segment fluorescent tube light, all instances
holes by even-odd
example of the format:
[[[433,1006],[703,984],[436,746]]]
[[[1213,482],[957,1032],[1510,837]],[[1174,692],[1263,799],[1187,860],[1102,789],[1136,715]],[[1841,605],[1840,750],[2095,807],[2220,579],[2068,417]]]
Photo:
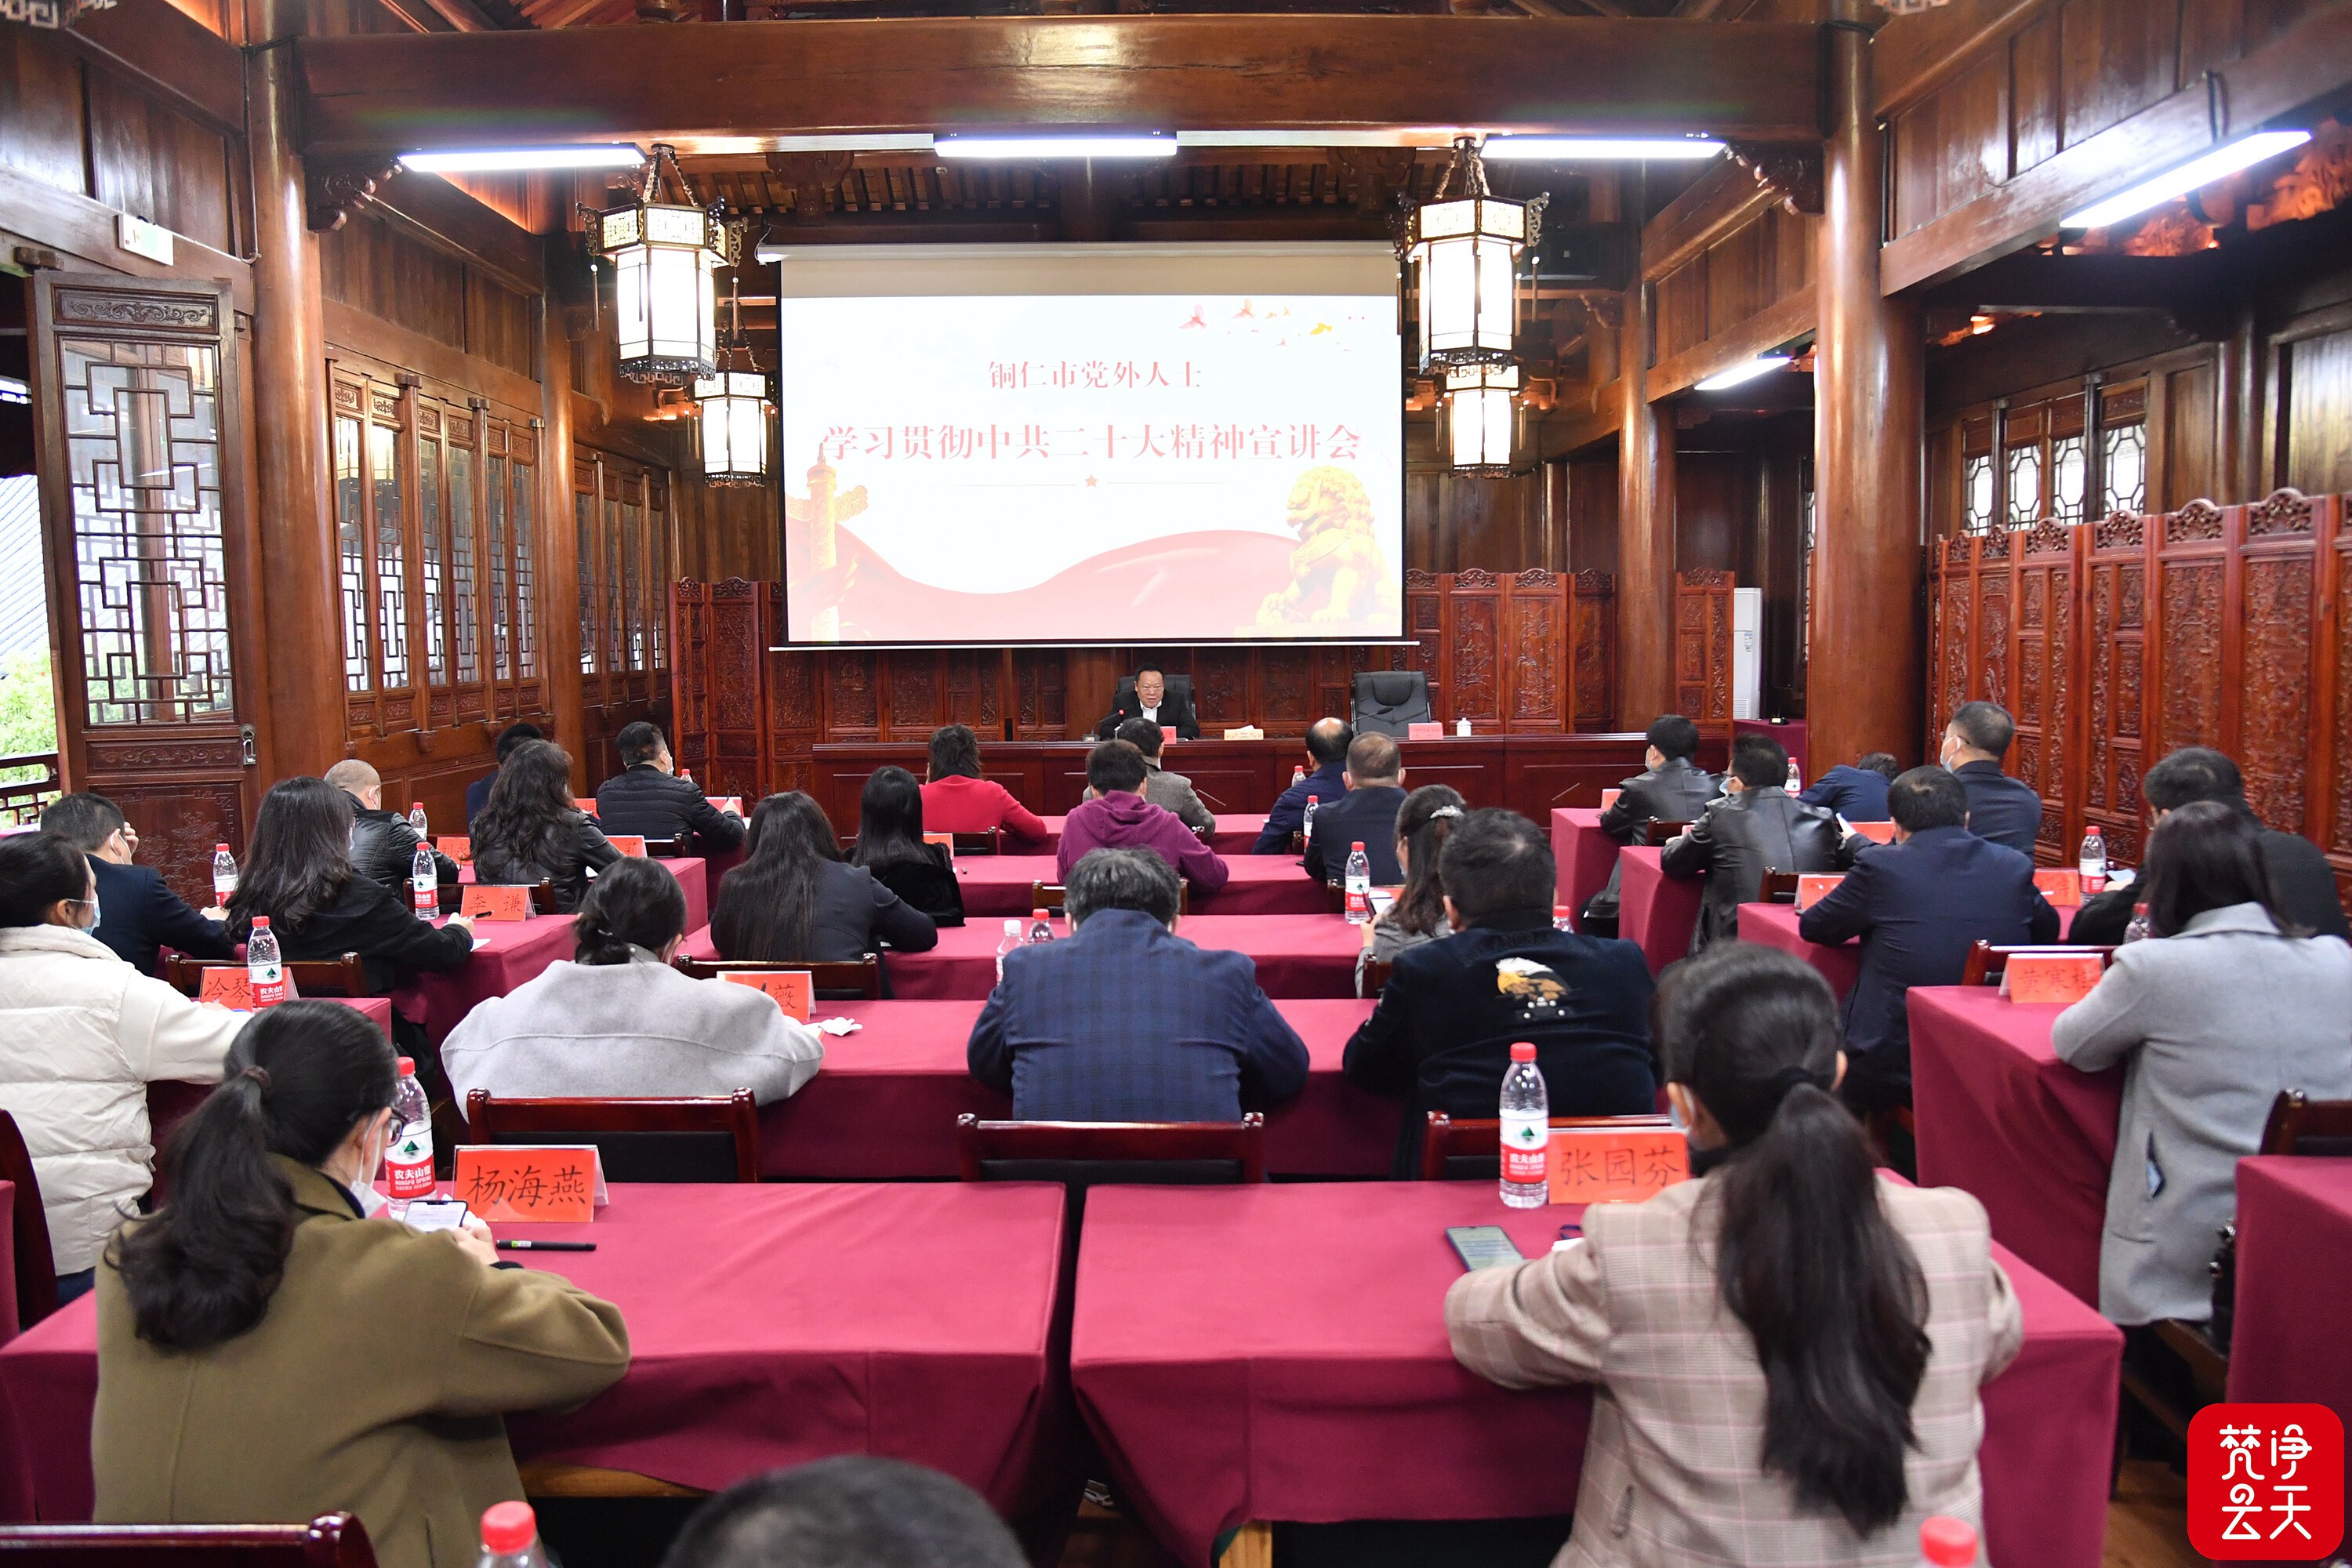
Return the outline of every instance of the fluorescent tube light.
[[[1158,159],[1174,156],[1179,150],[1175,137],[1158,132],[1083,132],[1069,134],[940,134],[934,138],[933,152],[942,159],[980,160],[1074,159]]]
[[[1566,162],[1604,160],[1705,160],[1724,152],[1724,142],[1699,136],[1639,138],[1526,135],[1490,137],[1480,149],[1486,160]]]
[[[1765,355],[1733,367],[1696,384],[1696,391],[1717,391],[1738,385],[1766,374],[1784,367],[1791,363],[1791,355]]]
[[[2063,229],[2102,228],[2305,142],[2312,139],[2308,130],[2256,132],[2215,149],[2179,167],[2133,185],[2116,195],[2069,215],[2060,221]]]
[[[399,163],[409,170],[430,173],[514,171],[564,169],[634,169],[645,163],[644,155],[633,145],[578,145],[551,147],[410,153],[400,154]]]

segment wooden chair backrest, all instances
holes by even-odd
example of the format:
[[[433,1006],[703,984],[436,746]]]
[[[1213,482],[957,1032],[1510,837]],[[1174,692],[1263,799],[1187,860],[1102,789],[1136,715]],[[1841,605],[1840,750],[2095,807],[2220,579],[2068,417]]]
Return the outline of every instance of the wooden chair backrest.
[[[1073,1122],[985,1121],[966,1112],[956,1120],[959,1164],[961,1180],[1037,1179],[1027,1173],[1013,1174],[1002,1167],[1047,1164],[1231,1166],[1230,1175],[1202,1170],[1189,1185],[1264,1182],[1264,1115],[1251,1111],[1237,1122]],[[1107,1178],[1125,1183],[1145,1178],[1149,1173],[1140,1171]]]
[[[2270,1111],[2260,1149],[2263,1154],[2338,1156],[2352,1154],[2352,1100],[2312,1100],[2300,1090],[2287,1090],[2278,1095]]]
[[[308,997],[327,996],[363,997],[373,994],[367,979],[363,960],[356,952],[346,952],[332,960],[294,960],[283,963],[284,972],[298,994]],[[200,994],[204,971],[209,968],[243,968],[243,963],[234,960],[196,960],[176,953],[164,954],[163,980],[191,997]]]
[[[1646,824],[1643,844],[1654,846],[1687,832],[1693,823],[1687,820],[1654,819]]]
[[[1444,1111],[1428,1111],[1423,1135],[1420,1173],[1421,1180],[1499,1179],[1500,1123],[1498,1119],[1453,1119]],[[1643,1114],[1618,1117],[1550,1118],[1551,1128],[1593,1127],[1631,1129],[1671,1125],[1664,1115]],[[1463,1170],[1464,1163],[1476,1163],[1477,1169]]]
[[[16,1184],[12,1226],[13,1260],[19,1330],[27,1329],[56,1310],[58,1304],[53,1253],[39,1184],[27,1148],[12,1115],[0,1110],[0,1178]]]
[[[2070,946],[2049,944],[2027,944],[1997,946],[1979,940],[1972,944],[1966,961],[1960,984],[1969,986],[2000,984],[2009,960],[2013,955],[2052,952],[2076,956],[2095,952],[2101,956],[2103,968],[2112,964],[2115,948],[2104,946]]]
[[[1759,901],[1769,903],[1794,903],[1799,887],[1799,874],[1768,869],[1762,874],[1759,884]]]
[[[320,1516],[305,1524],[52,1524],[0,1526],[0,1560],[25,1568],[375,1568],[376,1558],[365,1529],[354,1514],[339,1512]]]
[[[751,1089],[740,1088],[726,1098],[597,1098],[500,1099],[477,1089],[467,1096],[466,1120],[470,1140],[478,1143],[593,1142],[599,1147],[607,1181],[703,1182],[731,1179],[720,1173],[722,1163],[731,1163],[733,1182],[756,1183],[761,1179],[757,1110]],[[731,1159],[721,1163],[712,1152],[722,1137],[731,1142]]]
[[[690,841],[689,835],[676,837],[661,838],[648,837],[644,840],[646,858],[679,858],[688,854]]]
[[[1360,994],[1364,999],[1377,998],[1383,990],[1392,973],[1392,961],[1371,959],[1365,962]]]
[[[1002,830],[994,828],[974,833],[956,833],[951,836],[954,853],[958,855],[998,855],[1002,853]]]
[[[1029,908],[1033,910],[1044,907],[1050,915],[1060,917],[1066,913],[1066,884],[1033,881],[1031,885]],[[1189,914],[1189,878],[1179,878],[1179,917]]]
[[[676,959],[673,965],[692,979],[713,979],[730,973],[810,973],[813,993],[820,998],[880,1000],[882,994],[880,956],[869,953],[856,961],[737,961]]]

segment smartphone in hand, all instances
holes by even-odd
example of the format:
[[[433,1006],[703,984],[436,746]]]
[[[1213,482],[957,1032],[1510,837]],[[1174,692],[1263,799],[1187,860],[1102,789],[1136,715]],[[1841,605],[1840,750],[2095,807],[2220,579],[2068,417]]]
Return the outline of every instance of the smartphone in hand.
[[[403,1216],[403,1222],[412,1228],[423,1232],[462,1229],[469,1216],[468,1205],[462,1200],[418,1199],[410,1203]]]

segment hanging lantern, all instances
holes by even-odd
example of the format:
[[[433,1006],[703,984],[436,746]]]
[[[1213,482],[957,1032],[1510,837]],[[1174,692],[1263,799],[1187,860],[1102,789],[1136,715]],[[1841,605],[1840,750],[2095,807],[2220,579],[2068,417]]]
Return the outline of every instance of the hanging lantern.
[[[1521,388],[1520,369],[1516,363],[1489,363],[1451,367],[1445,373],[1445,442],[1454,473],[1486,477],[1500,477],[1509,473],[1517,420],[1517,396]]]
[[[715,277],[718,268],[732,264],[739,237],[723,220],[722,205],[695,206],[670,146],[656,144],[630,203],[601,213],[584,210],[592,253],[612,265],[620,374],[629,380],[677,386],[718,373]],[[665,170],[678,200],[664,200]]]
[[[693,390],[698,407],[698,431],[705,479],[717,486],[761,486],[769,479],[768,416],[771,405],[767,376],[750,362],[749,345],[740,327],[740,277],[735,296],[730,299],[731,323],[719,341],[724,362],[713,375],[696,379]]]
[[[1507,361],[1515,352],[1516,273],[1518,258],[1538,238],[1544,197],[1523,203],[1490,195],[1475,137],[1456,137],[1454,157],[1432,200],[1412,213],[1398,241],[1399,258],[1412,268],[1417,292],[1421,370]]]

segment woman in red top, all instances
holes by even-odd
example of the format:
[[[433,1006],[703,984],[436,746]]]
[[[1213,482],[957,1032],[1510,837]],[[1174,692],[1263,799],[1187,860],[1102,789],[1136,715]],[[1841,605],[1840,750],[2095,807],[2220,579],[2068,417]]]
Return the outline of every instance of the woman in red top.
[[[1045,823],[1001,785],[982,777],[976,734],[968,726],[955,723],[937,730],[930,740],[927,782],[920,787],[924,825],[932,832],[979,833],[1000,829],[1023,839],[1042,843],[1049,837]]]

